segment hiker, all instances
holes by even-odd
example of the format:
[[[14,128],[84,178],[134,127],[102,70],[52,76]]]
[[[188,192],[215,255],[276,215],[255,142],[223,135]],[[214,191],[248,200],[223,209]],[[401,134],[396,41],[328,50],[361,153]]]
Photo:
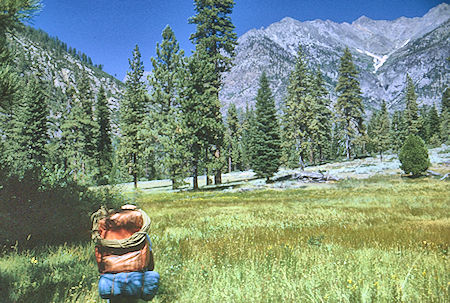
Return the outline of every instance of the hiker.
[[[98,284],[100,296],[104,299],[109,299],[110,303],[129,302],[136,302],[140,299],[147,301],[152,299],[156,293],[159,282],[159,274],[154,271],[154,262],[151,242],[148,233],[150,226],[150,219],[145,212],[133,205],[123,205],[119,211],[108,212],[103,207],[91,216],[93,224],[92,231],[92,236],[96,243],[95,250],[95,254],[99,271],[101,275]]]

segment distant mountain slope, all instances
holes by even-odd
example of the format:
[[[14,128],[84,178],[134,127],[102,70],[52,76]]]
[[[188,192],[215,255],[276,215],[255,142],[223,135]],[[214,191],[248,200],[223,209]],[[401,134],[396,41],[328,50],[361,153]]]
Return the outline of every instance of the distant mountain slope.
[[[58,39],[49,36],[43,31],[34,29],[30,27],[26,27],[23,31],[16,33],[8,38],[16,57],[16,62],[17,68],[21,73],[38,75],[49,82],[56,90],[61,92],[65,90],[68,85],[76,87],[76,81],[84,68],[91,80],[91,87],[96,94],[101,85],[104,87],[108,95],[111,106],[116,106],[124,86],[123,83],[112,76],[101,70],[101,65],[93,65],[92,60],[85,54],[71,47],[68,48],[66,44]]]
[[[432,9],[422,18],[400,18],[392,21],[380,20],[372,20],[364,16],[350,24],[319,20],[300,22],[291,18],[286,18],[265,28],[250,30],[238,39],[237,55],[234,61],[234,66],[230,72],[224,75],[224,87],[221,93],[221,100],[226,108],[231,102],[242,108],[248,102],[253,105],[258,85],[258,78],[262,72],[266,70],[278,105],[284,97],[289,75],[294,65],[297,48],[300,42],[303,48],[310,67],[314,69],[320,67],[327,83],[331,99],[335,99],[334,87],[337,81],[339,61],[345,47],[349,47],[360,74],[360,81],[366,108],[370,110],[378,107],[382,99],[386,100],[390,110],[401,109],[404,103],[403,91],[407,72],[415,82],[420,104],[439,103],[443,88],[449,84],[449,65],[450,49],[449,45],[450,5],[444,3]]]

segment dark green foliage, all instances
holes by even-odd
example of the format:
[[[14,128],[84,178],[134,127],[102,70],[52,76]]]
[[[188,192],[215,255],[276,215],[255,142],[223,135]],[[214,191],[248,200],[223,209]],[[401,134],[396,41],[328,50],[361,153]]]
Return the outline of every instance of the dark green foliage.
[[[222,124],[222,116],[220,113],[219,90],[222,85],[221,73],[230,70],[233,57],[236,55],[234,50],[237,43],[237,36],[234,32],[234,27],[230,17],[234,4],[234,0],[194,0],[196,15],[189,19],[189,23],[196,24],[196,32],[191,35],[190,39],[196,46],[196,52],[200,53],[201,60],[207,60],[213,67],[213,77],[209,77],[208,84],[215,87],[215,99],[211,99],[211,109],[215,109],[217,113],[211,113],[218,118],[214,123],[216,125]],[[210,129],[215,129],[216,133],[211,133],[211,145],[204,148],[205,152],[205,160],[207,167],[211,168],[215,173],[215,184],[221,184],[221,174],[224,164],[224,156],[221,150],[223,146],[224,134],[224,127],[211,126]],[[213,154],[213,160],[209,161],[209,153]]]
[[[442,96],[441,110],[440,121],[440,136],[441,142],[448,144],[450,139],[450,127],[449,123],[450,115],[450,89],[446,88]]]
[[[0,225],[1,232],[0,237],[0,244],[9,248],[17,243],[19,247],[32,247],[47,244],[58,244],[80,240],[88,240],[90,236],[90,214],[102,205],[109,207],[117,207],[123,203],[123,199],[112,191],[106,189],[102,191],[90,191],[87,187],[79,185],[69,179],[61,179],[50,182],[49,178],[34,170],[26,172],[23,178],[4,174],[0,180],[0,214],[2,218]]]
[[[280,159],[281,153],[280,149],[281,145],[280,134],[280,130],[276,113],[275,102],[270,89],[268,80],[265,73],[263,73],[260,79],[260,86],[256,98],[256,106],[255,131],[253,140],[254,158],[252,162],[252,167],[256,174],[269,180],[272,175],[277,172],[280,164]]]
[[[241,160],[240,162],[241,154],[241,150],[240,146],[241,142],[241,127],[238,118],[237,110],[235,104],[230,104],[227,114],[227,128],[226,132],[225,139],[227,150],[228,168],[228,172],[235,170],[239,167],[241,167]]]
[[[395,111],[392,116],[392,119],[390,131],[390,142],[392,147],[394,151],[398,152],[406,139],[407,135],[407,127],[403,113],[403,112],[399,111]]]
[[[242,131],[241,148],[240,152],[242,165],[243,169],[248,170],[252,165],[252,161],[254,158],[254,152],[252,140],[255,136],[255,117],[254,110],[250,108],[247,104],[243,119],[242,126]]]
[[[389,149],[390,145],[390,124],[389,115],[386,106],[386,102],[383,100],[380,111],[375,112],[372,117],[369,123],[369,128],[368,133],[372,147],[375,152],[379,153],[381,162],[382,161],[383,153]]]
[[[19,76],[13,71],[13,64],[14,56],[11,52],[7,40],[7,33],[11,33],[22,26],[22,21],[31,19],[31,18],[40,8],[40,1],[36,0],[2,0],[0,3],[0,117],[0,123],[3,123],[2,118],[8,120],[11,112],[11,108],[14,102],[15,94],[18,89]],[[0,135],[3,128],[2,126],[0,129]],[[6,113],[6,117],[2,115]]]
[[[309,132],[312,144],[311,153],[314,163],[317,157],[315,153],[318,153],[319,161],[323,161],[325,157],[329,158],[332,126],[332,111],[329,109],[330,101],[327,97],[328,93],[325,88],[325,84],[320,69],[316,73],[314,80],[313,78],[312,90],[313,102],[311,106],[313,113],[313,117],[309,125]]]
[[[194,0],[196,15],[189,19],[189,24],[196,24],[196,32],[189,37],[196,45],[196,49],[202,49],[206,52],[208,60],[214,63],[216,78],[215,80],[219,82],[219,74],[231,68],[232,59],[235,55],[235,47],[237,43],[237,35],[233,32],[235,28],[230,17],[234,4],[234,0]]]
[[[137,44],[132,55],[132,59],[129,59],[130,70],[127,74],[126,85],[126,90],[120,104],[120,117],[121,139],[120,143],[119,156],[124,164],[125,164],[129,174],[133,177],[134,186],[137,188],[137,182],[140,175],[140,164],[142,152],[142,143],[140,139],[140,132],[144,118],[146,104],[148,99],[146,93],[145,85],[143,79],[144,66],[141,60],[141,55]]]
[[[162,32],[163,41],[157,44],[156,57],[152,58],[153,72],[148,78],[152,89],[152,109],[150,113],[146,118],[147,133],[146,138],[146,154],[151,155],[160,161],[162,168],[158,168],[164,172],[164,177],[169,177],[172,181],[172,186],[174,189],[181,185],[188,172],[187,168],[188,156],[187,135],[183,122],[180,100],[180,95],[183,83],[184,69],[184,51],[179,49],[179,45],[171,28],[168,25]]]
[[[23,83],[25,90],[20,101],[15,104],[13,108],[14,110],[10,121],[6,124],[7,130],[5,136],[6,143],[5,150],[5,154],[3,158],[4,164],[13,172],[19,176],[23,176],[26,171],[35,169],[39,170],[43,168],[48,158],[48,152],[47,145],[49,141],[48,126],[48,117],[49,113],[47,103],[47,97],[44,90],[45,84],[36,78],[29,78]]]
[[[63,121],[61,125],[61,136],[59,146],[64,155],[63,162],[63,168],[71,174],[75,180],[86,182],[85,174],[82,168],[86,160],[83,152],[84,146],[83,138],[81,133],[83,114],[80,101],[76,96],[76,92],[73,87],[69,86],[65,92],[67,103],[66,111],[63,114]]]
[[[440,145],[440,129],[441,123],[439,115],[437,110],[435,106],[433,105],[429,110],[424,120],[424,122],[426,133],[426,142],[430,144],[435,146]]]
[[[413,176],[418,176],[422,173],[426,171],[430,165],[430,163],[428,155],[428,151],[422,139],[415,135],[409,135],[401,149],[399,155],[399,159],[401,163],[400,167],[406,174],[410,174]]]
[[[96,150],[95,145],[95,138],[94,134],[98,126],[96,122],[93,118],[93,109],[94,97],[93,93],[91,89],[90,80],[85,70],[83,70],[77,82],[78,93],[75,97],[78,99],[78,103],[81,108],[80,116],[78,117],[80,125],[80,133],[77,135],[80,135],[82,139],[82,152],[86,157],[86,161],[90,162],[93,158]]]
[[[299,45],[295,67],[290,76],[286,99],[283,105],[282,130],[282,163],[288,167],[299,167],[304,168],[304,160],[308,150],[311,147],[308,139],[309,131],[309,125],[313,118],[312,108],[311,104],[314,100],[311,94],[312,84],[311,74],[307,68],[301,46]],[[317,97],[321,96],[321,92],[317,91]]]
[[[215,143],[223,140],[224,126],[222,122],[222,116],[220,112],[220,103],[217,97],[217,87],[211,84],[215,76],[214,66],[206,57],[206,53],[202,51],[197,51],[189,60],[181,101],[182,118],[188,139],[187,144],[191,159],[192,174],[194,179],[194,189],[198,188],[197,178],[199,170],[200,161],[204,159],[206,150],[207,155],[215,151],[210,149]],[[205,166],[210,163],[204,163]]]
[[[444,91],[442,95],[441,108],[441,112],[443,112],[445,110],[450,111],[450,90],[447,86]]]
[[[419,117],[417,101],[417,98],[414,85],[409,75],[405,78],[407,79],[407,84],[405,94],[406,101],[405,116],[405,122],[407,126],[408,135],[410,134],[417,135],[421,127],[421,123]]]
[[[95,156],[97,168],[96,184],[101,185],[109,184],[111,182],[112,158],[112,152],[111,131],[110,112],[104,88],[101,86],[97,95],[97,99],[95,115],[95,120],[98,126],[96,129],[96,138],[95,142],[96,148],[96,152]]]
[[[351,157],[355,139],[363,133],[363,115],[364,111],[363,106],[359,82],[357,78],[358,73],[353,62],[352,56],[348,48],[346,48],[340,62],[338,82],[336,86],[336,92],[338,95],[337,101],[335,105],[337,116],[337,123],[342,127],[340,130],[344,139],[347,160]]]

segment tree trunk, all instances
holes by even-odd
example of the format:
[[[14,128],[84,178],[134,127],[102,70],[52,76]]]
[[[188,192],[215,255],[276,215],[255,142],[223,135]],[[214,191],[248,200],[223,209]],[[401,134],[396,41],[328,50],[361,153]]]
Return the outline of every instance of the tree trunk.
[[[198,163],[196,162],[194,163],[193,180],[193,189],[196,190],[198,189]]]
[[[134,166],[133,175],[134,188],[137,189],[138,185],[137,184],[138,179],[137,176],[137,160],[136,153],[134,153],[133,156],[133,162]]]
[[[218,185],[222,183],[221,173],[221,169],[220,168],[216,171],[214,181],[215,179],[215,185]],[[215,152],[214,156],[216,157],[217,161],[220,161],[220,151],[218,148]]]
[[[209,159],[208,154],[209,150],[208,152],[208,147],[206,147],[205,150],[205,171],[206,185],[210,185],[211,184],[210,180],[208,176],[209,173],[208,168],[208,161]]]
[[[383,162],[382,151],[380,151],[380,161]]]
[[[301,171],[302,171],[306,168],[305,167],[302,155],[300,155],[299,159],[299,163]]]
[[[346,143],[345,141],[346,147],[346,155],[348,161],[350,158],[350,140],[348,134],[346,136]]]
[[[232,171],[232,160],[230,155],[228,158],[228,173],[231,173]]]

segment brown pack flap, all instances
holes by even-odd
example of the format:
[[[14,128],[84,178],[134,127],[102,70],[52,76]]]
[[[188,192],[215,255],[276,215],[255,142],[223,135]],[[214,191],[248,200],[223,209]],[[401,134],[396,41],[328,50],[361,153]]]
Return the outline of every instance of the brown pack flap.
[[[139,231],[143,225],[143,218],[141,212],[134,210],[124,210],[99,221],[99,231],[101,238],[111,240],[118,240],[125,239],[131,237],[134,233]]]

